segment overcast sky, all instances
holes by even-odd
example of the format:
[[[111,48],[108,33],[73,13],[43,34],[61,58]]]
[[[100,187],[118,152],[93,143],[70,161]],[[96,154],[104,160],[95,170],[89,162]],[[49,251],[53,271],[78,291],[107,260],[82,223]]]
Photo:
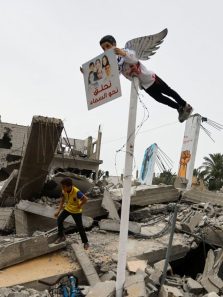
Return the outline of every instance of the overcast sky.
[[[83,77],[79,70],[79,66],[102,52],[98,42],[103,35],[111,34],[115,36],[119,47],[123,47],[127,40],[140,36],[154,34],[167,27],[169,32],[160,48],[152,58],[144,63],[150,69],[154,71],[194,107],[194,111],[217,122],[223,123],[222,109],[223,79],[222,73],[223,65],[222,55],[223,51],[222,33],[223,23],[222,13],[223,9],[223,0],[158,0],[154,1],[144,0],[139,1],[113,0],[102,1],[72,0],[0,0],[0,90],[1,106],[0,113],[3,122],[30,125],[33,115],[40,115],[61,118],[70,137],[77,138],[96,137],[99,124],[103,129],[101,157],[104,163],[101,168],[115,175],[115,153],[126,141],[130,89],[131,85],[125,78],[121,77],[122,97],[88,112],[87,107]],[[177,171],[185,124],[179,124],[175,110],[160,104],[143,92],[143,102],[149,108],[150,117],[136,137],[135,156],[135,168],[140,168],[144,151],[149,145],[155,142],[174,162],[173,171]],[[201,130],[195,167],[201,165],[204,157],[211,153],[223,152],[223,133],[213,130],[214,144]],[[124,167],[124,153],[118,153],[117,158],[117,172],[121,174]],[[140,123],[143,117],[143,109],[139,103],[136,123]]]

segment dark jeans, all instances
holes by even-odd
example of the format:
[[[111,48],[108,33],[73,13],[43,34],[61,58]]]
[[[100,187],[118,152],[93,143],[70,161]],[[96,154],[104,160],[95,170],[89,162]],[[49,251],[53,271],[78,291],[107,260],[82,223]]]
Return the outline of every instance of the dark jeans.
[[[64,230],[63,223],[66,218],[70,215],[72,216],[76,224],[76,226],[81,237],[81,239],[83,243],[87,243],[88,241],[83,225],[82,218],[82,214],[80,213],[76,213],[78,214],[71,213],[66,210],[63,210],[59,216],[57,220],[58,230],[58,236],[60,236],[60,237],[64,235]]]
[[[160,78],[156,75],[154,84],[153,85],[146,89],[144,89],[146,93],[147,93],[157,101],[163,104],[170,106],[170,107],[175,109],[179,109],[179,107],[183,107],[186,105],[186,101],[185,101],[181,98],[177,92],[172,89]],[[169,97],[173,98],[176,101],[171,100]]]

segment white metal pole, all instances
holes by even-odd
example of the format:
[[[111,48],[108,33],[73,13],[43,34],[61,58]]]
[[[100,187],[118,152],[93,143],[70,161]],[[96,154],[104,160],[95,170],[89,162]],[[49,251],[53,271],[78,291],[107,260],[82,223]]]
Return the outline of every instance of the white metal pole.
[[[116,297],[122,297],[123,287],[125,280],[125,273],[127,253],[128,230],[129,222],[130,197],[131,193],[132,170],[133,166],[133,160],[135,137],[136,116],[137,112],[138,90],[139,82],[137,77],[133,77],[133,80],[131,86],[131,91],[129,111],[128,126],[126,147],[124,176],[123,187],[122,205],[121,214],[120,232],[119,237],[118,262],[117,272],[116,287]]]
[[[198,114],[196,115],[194,115],[193,121],[195,121],[193,137],[193,142],[191,155],[191,159],[189,163],[189,167],[187,172],[187,176],[186,176],[188,180],[187,186],[187,190],[191,189],[193,174],[194,167],[196,155],[198,143],[199,137],[200,128],[202,120],[202,116]]]

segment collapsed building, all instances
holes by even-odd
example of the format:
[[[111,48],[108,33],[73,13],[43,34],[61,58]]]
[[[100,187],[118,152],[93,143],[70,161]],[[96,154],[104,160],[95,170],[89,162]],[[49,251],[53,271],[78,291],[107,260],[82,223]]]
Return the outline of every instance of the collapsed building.
[[[57,137],[53,134],[48,122],[44,123],[44,117],[34,117],[31,126],[24,126],[15,124],[0,122],[0,181],[4,180],[9,177],[14,169],[19,169],[21,161],[27,146],[27,142],[30,132],[32,132],[34,138],[30,140],[30,147],[34,143],[38,144],[39,147],[35,149],[43,150],[45,157],[48,155],[48,151],[44,148],[46,142],[53,141],[52,137]],[[92,136],[90,136],[85,139],[77,139],[61,136],[61,131],[57,131],[59,137],[53,157],[49,166],[52,173],[60,171],[66,171],[66,170],[89,177],[93,174],[93,176],[97,175],[99,169],[99,165],[103,162],[99,159],[100,155],[101,140],[102,134],[99,127],[97,138],[94,142]],[[34,125],[36,125],[36,132],[31,131],[35,129]]]
[[[20,296],[47,296],[47,286],[39,282],[40,280],[51,281],[64,274],[73,273],[78,277],[85,296],[98,296],[102,297],[115,296],[115,286],[120,223],[120,212],[122,205],[122,183],[118,180],[117,184],[111,181],[108,176],[100,180],[96,179],[101,162],[100,157],[101,133],[99,128],[97,141],[93,142],[91,137],[81,141],[61,136],[63,125],[62,120],[37,116],[33,119],[30,127],[0,123],[1,179],[4,183],[0,192],[0,296],[16,296],[16,292],[20,292]],[[223,296],[223,235],[222,231],[223,215],[223,194],[193,189],[184,193],[182,198],[173,186],[147,186],[138,184],[132,187],[131,192],[129,234],[127,249],[128,253],[126,271],[126,279],[122,296],[142,297],[147,296]],[[80,189],[88,193],[89,200],[83,210],[83,222],[88,234],[90,248],[86,253],[82,247],[72,219],[67,218],[65,222],[67,237],[66,241],[55,245],[56,232],[55,209],[59,202],[58,187],[44,189],[49,176],[53,176],[54,187],[63,176],[71,176]],[[171,229],[174,233],[173,242],[169,247]],[[169,262],[165,262],[169,252]],[[174,212],[176,216],[176,225],[174,221]]]

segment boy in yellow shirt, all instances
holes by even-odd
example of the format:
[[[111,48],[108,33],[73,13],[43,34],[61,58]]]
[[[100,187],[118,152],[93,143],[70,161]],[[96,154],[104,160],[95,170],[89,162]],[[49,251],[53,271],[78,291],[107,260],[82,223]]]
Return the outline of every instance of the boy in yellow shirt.
[[[82,241],[86,250],[89,246],[87,237],[83,226],[82,217],[82,207],[87,201],[87,197],[77,188],[73,186],[72,179],[70,178],[65,178],[61,181],[62,189],[62,195],[59,207],[57,211],[56,211],[54,215],[57,219],[58,231],[58,237],[56,241],[54,242],[57,244],[66,240],[64,233],[63,223],[66,218],[70,215],[72,216],[75,222]]]

